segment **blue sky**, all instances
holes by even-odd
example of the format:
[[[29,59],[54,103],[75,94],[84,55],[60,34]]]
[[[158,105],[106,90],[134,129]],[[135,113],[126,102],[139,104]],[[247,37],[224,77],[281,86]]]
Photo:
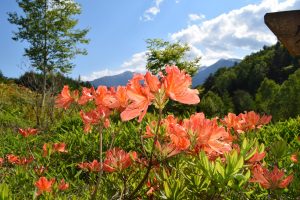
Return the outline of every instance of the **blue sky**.
[[[84,46],[88,51],[88,56],[79,56],[74,59],[76,66],[69,76],[76,78],[80,75],[85,80],[92,80],[101,76],[117,74],[127,70],[136,71],[143,71],[145,67],[146,38],[161,38],[172,42],[179,41],[188,43],[191,47],[190,56],[202,56],[202,65],[209,65],[221,58],[242,58],[250,53],[261,49],[263,45],[273,45],[276,41],[275,36],[268,30],[263,21],[263,17],[266,12],[272,12],[282,10],[300,9],[300,0],[214,0],[205,1],[201,0],[111,0],[107,1],[93,0],[75,0],[82,5],[82,14],[78,17],[79,21],[78,28],[91,28],[87,36],[90,40],[89,44]],[[0,69],[6,77],[16,77],[29,70],[30,64],[27,58],[22,57],[26,43],[16,42],[11,39],[12,33],[17,28],[7,22],[7,12],[20,11],[15,0],[0,0],[0,43],[1,47],[0,60]]]

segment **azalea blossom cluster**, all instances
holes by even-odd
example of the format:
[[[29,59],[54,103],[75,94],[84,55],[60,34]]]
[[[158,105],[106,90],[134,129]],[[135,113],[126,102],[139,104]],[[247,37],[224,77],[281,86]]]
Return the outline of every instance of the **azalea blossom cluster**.
[[[64,143],[53,143],[52,146],[50,144],[46,143],[44,143],[43,148],[43,157],[44,157],[48,156],[50,152],[52,153],[57,152],[61,153],[65,153],[69,152],[64,148],[66,148],[66,144]]]
[[[34,159],[31,155],[29,158],[24,157],[20,157],[13,154],[9,154],[6,156],[9,163],[17,165],[26,165],[31,163]]]
[[[290,183],[293,179],[293,175],[290,175],[284,178],[284,174],[285,174],[283,170],[279,170],[276,165],[273,170],[274,171],[269,171],[268,169],[261,166],[262,165],[258,165],[252,170],[253,176],[253,178],[249,181],[252,182],[256,182],[260,184],[263,188],[267,189],[271,189],[286,188]]]
[[[55,178],[53,178],[49,180],[45,177],[41,177],[35,182],[35,186],[36,186],[38,190],[36,194],[38,196],[43,193],[46,192],[50,193],[51,192],[52,192],[53,185],[54,185],[56,181]],[[69,188],[69,184],[64,181],[66,180],[62,179],[61,180],[57,186],[58,190],[59,190],[63,191],[68,189]]]
[[[79,164],[78,165],[79,168],[87,170],[91,172],[99,172],[102,166],[104,172],[110,172],[121,171],[127,168],[132,165],[135,160],[137,160],[137,154],[135,151],[128,153],[127,153],[123,150],[119,148],[114,148],[112,149],[107,151],[106,153],[106,157],[103,163],[103,164],[95,160],[92,162],[83,162]]]
[[[20,134],[24,137],[26,137],[37,134],[38,132],[38,130],[37,129],[29,128],[25,129],[19,128],[18,130]]]
[[[83,88],[80,96],[78,90],[70,91],[68,86],[64,86],[63,90],[58,96],[56,100],[57,107],[68,109],[73,102],[83,106],[89,102],[93,102],[95,106],[92,110],[86,111],[81,110],[80,115],[83,121],[85,132],[90,132],[93,126],[98,125],[102,128],[107,128],[111,125],[109,118],[112,112],[116,111],[120,112],[120,117],[122,121],[127,121],[138,117],[138,122],[141,122],[147,112],[149,106],[153,104],[160,112],[159,120],[153,121],[146,126],[146,130],[142,138],[144,140],[151,138],[153,142],[153,147],[149,157],[138,158],[137,153],[134,151],[128,153],[119,148],[112,148],[107,151],[104,161],[81,162],[77,166],[81,169],[91,172],[122,172],[136,162],[144,164],[148,170],[144,179],[146,182],[149,171],[155,164],[160,162],[159,157],[165,159],[184,152],[190,155],[198,155],[202,150],[212,162],[220,157],[222,162],[226,163],[226,156],[234,149],[240,154],[240,148],[237,140],[239,135],[250,131],[259,129],[264,125],[269,123],[272,117],[265,115],[261,116],[253,111],[242,113],[238,115],[230,113],[222,119],[217,118],[207,119],[203,113],[195,113],[186,119],[180,120],[172,115],[163,118],[162,111],[169,99],[185,104],[198,104],[200,101],[198,90],[190,88],[192,82],[190,76],[183,71],[179,70],[176,66],[166,66],[166,75],[160,74],[156,76],[148,72],[144,75],[136,73],[126,86],[119,86],[115,89],[104,86],[100,86],[96,89],[92,88]],[[283,188],[287,186],[292,180],[292,174],[285,179],[283,171],[275,167],[271,173],[263,166],[262,161],[266,155],[266,152],[260,151],[255,147],[248,152],[247,158],[242,160],[251,171],[253,175],[251,181],[259,183],[266,189]],[[148,180],[149,194],[159,188],[159,184],[151,184]],[[296,160],[294,155],[291,159]]]
[[[64,86],[63,90],[58,96],[56,103],[57,107],[67,109],[71,104],[73,102],[83,105],[90,101],[94,100],[97,109],[84,113],[86,112],[81,111],[80,114],[85,125],[84,131],[89,132],[91,129],[91,125],[95,125],[102,121],[107,127],[109,124],[108,119],[109,115],[112,110],[117,110],[121,112],[121,117],[122,121],[127,121],[139,116],[138,120],[140,123],[147,111],[149,105],[154,104],[161,109],[168,99],[169,98],[184,104],[196,104],[200,102],[200,99],[198,95],[198,90],[188,88],[191,86],[192,80],[190,76],[183,71],[181,71],[175,66],[167,66],[166,69],[167,76],[160,75],[160,78],[148,72],[144,75],[136,73],[126,86],[118,86],[116,90],[113,87],[109,89],[105,86],[99,86],[96,90],[93,88],[83,88],[81,96],[79,98],[79,92],[75,91],[71,92],[68,86]]]
[[[208,156],[212,159],[227,152],[231,151],[232,147],[232,138],[230,134],[225,130],[225,128],[219,125],[216,119],[212,119],[212,120],[205,118],[204,113],[197,113],[193,115],[188,119],[185,119],[181,122],[172,115],[170,115],[162,121],[162,126],[165,130],[165,133],[161,134],[155,145],[157,149],[163,157],[169,157],[177,154],[181,152],[186,151],[193,154],[198,154],[201,150],[205,151]],[[152,128],[150,124],[146,128],[146,132],[144,136],[146,138],[155,137],[153,126]],[[156,123],[152,122],[152,126]]]
[[[241,114],[237,115],[233,113],[228,113],[228,115],[220,122],[223,124],[227,127],[227,130],[232,130],[238,134],[247,132],[253,130],[261,128],[263,125],[267,124],[271,121],[272,117],[272,116],[263,115],[262,117],[258,114],[253,111],[249,111],[251,112],[239,113]]]

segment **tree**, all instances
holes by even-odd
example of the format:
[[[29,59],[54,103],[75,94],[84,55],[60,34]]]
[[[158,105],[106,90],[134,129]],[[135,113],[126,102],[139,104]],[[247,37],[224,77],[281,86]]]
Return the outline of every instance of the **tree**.
[[[274,101],[276,101],[275,97],[277,94],[280,88],[280,85],[276,84],[274,80],[271,80],[267,78],[265,78],[258,89],[256,94],[255,99],[257,105],[257,109],[261,112],[268,113],[266,114],[271,114],[271,105],[272,105]]]
[[[234,93],[233,97],[233,101],[235,109],[235,113],[241,113],[245,111],[248,111],[255,110],[255,104],[254,100],[253,100],[251,95],[246,91],[242,90],[236,90]]]
[[[294,118],[300,115],[300,70],[299,68],[296,72],[289,76],[288,80],[284,81],[279,90],[274,98],[274,99],[271,106],[271,113],[274,117],[275,121],[280,120],[284,120],[289,118],[292,117]]]
[[[200,65],[200,57],[193,59],[188,59],[186,54],[190,51],[190,47],[186,44],[180,44],[179,42],[173,43],[168,42],[161,39],[149,39],[146,41],[148,45],[147,47],[149,51],[146,53],[147,59],[147,63],[146,68],[154,74],[156,74],[161,71],[161,72],[165,73],[165,65],[176,65],[180,69],[185,71],[192,76],[196,73]]]
[[[211,91],[208,91],[203,97],[200,104],[199,105],[200,111],[205,113],[205,116],[209,117],[222,116],[225,114],[224,105],[223,101],[222,100],[218,95]]]
[[[81,9],[79,5],[72,0],[16,0],[19,6],[23,10],[23,15],[19,15],[15,12],[9,13],[8,21],[13,24],[17,25],[18,31],[14,33],[13,39],[17,41],[27,41],[29,46],[25,48],[24,55],[28,57],[31,62],[31,64],[36,70],[41,72],[43,77],[42,90],[42,96],[40,104],[40,112],[43,116],[47,87],[47,76],[57,72],[65,73],[70,72],[74,65],[71,61],[77,54],[81,54],[85,55],[87,53],[85,49],[76,48],[78,43],[87,44],[89,40],[88,41],[85,37],[88,32],[88,29],[74,29],[78,22],[79,21],[73,17],[81,13]]]

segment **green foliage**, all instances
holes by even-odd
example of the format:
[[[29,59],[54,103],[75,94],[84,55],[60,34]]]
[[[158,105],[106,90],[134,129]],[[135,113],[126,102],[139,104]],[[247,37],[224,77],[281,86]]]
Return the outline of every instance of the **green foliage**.
[[[261,84],[256,94],[256,96],[255,100],[259,111],[269,114],[271,114],[271,110],[273,102],[275,99],[275,97],[279,91],[280,85],[276,84],[275,81],[265,78],[263,82]]]
[[[235,113],[241,113],[245,111],[255,110],[255,103],[252,97],[248,92],[241,90],[237,90],[234,92],[233,99],[233,103],[235,107]]]
[[[275,119],[286,119],[290,117],[295,117],[299,115],[300,113],[300,100],[299,102],[300,96],[300,69],[298,69],[295,73],[290,75],[288,79],[289,80],[284,81],[279,90],[275,96],[273,100],[272,109],[271,107],[272,115],[273,113]]]
[[[42,84],[38,85],[36,89],[41,88],[42,94],[36,107],[37,126],[46,128],[52,119],[53,113],[53,99],[47,97],[55,94],[54,89],[56,85],[54,81],[53,74],[57,72],[65,73],[70,72],[74,65],[71,61],[76,55],[80,54],[84,55],[87,54],[86,50],[77,47],[78,44],[86,44],[90,41],[85,38],[88,31],[88,29],[76,29],[77,22],[79,21],[73,17],[81,13],[80,5],[74,1],[56,0],[16,0],[23,13],[19,14],[15,12],[8,13],[8,21],[17,26],[18,31],[14,33],[13,39],[17,41],[25,41],[29,44],[25,49],[24,55],[28,57],[31,63],[31,66],[42,74]],[[50,75],[51,78],[50,87],[47,87],[47,81]],[[46,104],[49,109],[47,111]]]
[[[299,105],[298,86],[300,85],[297,70],[299,66],[296,59],[292,57],[284,47],[279,43],[270,47],[264,47],[264,49],[258,52],[245,57],[239,64],[231,68],[221,68],[213,75],[209,76],[203,85],[204,87],[204,92],[202,95],[204,96],[210,92],[213,92],[219,96],[223,101],[225,113],[230,112],[239,113],[245,111],[253,110],[273,115],[273,120],[283,120],[290,117],[295,117],[300,114]],[[215,112],[208,108],[206,112],[210,113]]]
[[[53,188],[53,193],[43,194],[37,198],[44,199],[89,199],[97,181],[97,174],[79,168],[78,164],[82,162],[89,162],[99,158],[99,130],[103,132],[103,148],[104,152],[113,147],[120,147],[128,152],[133,150],[137,151],[139,159],[130,167],[113,173],[104,172],[101,181],[101,187],[97,198],[108,199],[126,199],[138,185],[148,171],[149,161],[149,156],[153,147],[154,138],[147,139],[143,137],[146,130],[146,125],[157,119],[157,112],[147,114],[141,124],[134,120],[127,122],[120,122],[119,112],[115,111],[111,114],[109,127],[101,130],[99,126],[93,126],[91,133],[84,133],[82,120],[78,114],[79,110],[77,103],[67,110],[55,109],[54,115],[57,119],[50,126],[47,130],[39,130],[38,134],[25,138],[18,133],[17,128],[32,127],[34,120],[32,113],[32,102],[38,94],[20,86],[14,85],[0,84],[0,116],[0,120],[9,118],[0,129],[0,158],[5,158],[4,164],[0,164],[0,199],[28,199],[35,198],[37,190],[34,183],[42,176],[59,180],[63,179],[71,185],[67,191],[59,191],[56,184]],[[152,160],[153,167],[135,197],[143,199],[214,199],[297,199],[300,195],[300,165],[291,161],[290,156],[295,153],[299,155],[300,143],[299,139],[300,127],[300,117],[277,123],[250,132],[235,134],[231,151],[220,155],[215,158],[207,156],[207,152],[201,151],[197,154],[192,148],[170,157],[158,156]],[[288,188],[274,190],[262,188],[258,183],[249,182],[253,176],[253,165],[249,161],[255,154],[266,152],[266,157],[258,163],[271,170],[276,166],[284,171],[286,175],[293,174],[294,179]],[[217,106],[228,106],[231,97],[221,98],[217,92],[208,91],[201,100],[205,107],[209,107],[215,104],[215,113],[226,112]],[[28,165],[20,166],[7,162],[7,154],[14,154],[20,156],[34,156],[34,161]],[[66,152],[62,153],[53,151],[52,143],[66,142]],[[248,99],[252,98],[251,94],[240,90],[240,105]],[[48,169],[44,174],[38,175],[34,169],[42,165]],[[178,125],[182,124],[181,119],[187,118],[191,113],[177,113],[179,118]],[[49,155],[43,156],[43,146],[46,142],[50,146]],[[166,127],[162,126],[157,130],[159,136],[166,134]],[[298,80],[296,74],[289,76],[293,81],[286,85],[290,86]],[[265,79],[263,88],[269,85],[276,85],[271,81]],[[267,89],[259,89],[261,96],[269,94]],[[81,108],[86,111],[90,109],[92,105],[88,104]],[[164,116],[175,112],[168,109]],[[187,133],[189,137],[193,137],[193,131]],[[211,139],[217,143],[222,141]]]
[[[205,113],[206,116],[211,117],[218,116],[222,116],[226,114],[224,108],[224,104],[221,98],[215,93],[211,91],[210,91],[207,93],[202,97],[201,102],[198,107],[200,111]]]
[[[268,163],[273,163],[280,168],[284,168],[286,172],[292,172],[293,176],[293,181],[289,189],[282,192],[277,195],[288,197],[286,196],[300,197],[300,163],[293,163],[290,158],[292,154],[296,154],[299,160],[300,140],[299,141],[300,132],[300,119],[298,116],[297,118],[291,119],[267,126],[258,131],[256,135],[259,141],[264,143],[266,147],[267,153],[267,158],[264,160]]]
[[[8,128],[24,127],[32,125],[34,120],[34,112],[33,108],[32,108],[34,104],[35,94],[28,89],[24,87],[19,87],[14,84],[8,84],[0,83],[0,134]]]
[[[25,40],[29,43],[29,47],[25,49],[25,55],[30,59],[32,66],[44,73],[50,72],[57,69],[63,73],[70,71],[73,65],[70,61],[76,54],[86,54],[86,50],[75,47],[79,43],[85,44],[89,42],[85,37],[89,29],[80,30],[75,28],[79,20],[72,18],[76,15],[80,14],[80,6],[76,3],[72,1],[68,1],[58,0],[54,1],[42,0],[17,0],[18,5],[22,10],[24,14],[19,15],[15,12],[9,13],[8,21],[13,24],[17,25],[18,31],[14,33],[13,39],[22,41]]]
[[[200,58],[193,58],[193,60],[187,58],[187,54],[190,50],[190,47],[186,44],[180,44],[179,42],[173,43],[168,42],[161,39],[149,39],[146,41],[148,45],[147,47],[149,51],[146,53],[147,57],[147,62],[146,69],[150,71],[154,74],[156,74],[161,71],[165,74],[165,65],[172,65],[176,64],[177,67],[182,70],[184,69],[188,74],[193,75],[197,72],[199,65]]]
[[[73,78],[65,77],[63,74],[59,73],[55,73],[57,74],[52,74],[47,76],[47,85],[46,87],[52,90],[52,93],[57,94],[61,91],[64,85],[68,85],[71,89],[75,90],[76,89],[81,89],[81,87],[91,87],[91,84],[88,82],[84,82],[72,79]],[[34,91],[41,93],[43,90],[43,75],[32,71],[31,72],[27,72],[22,75],[17,79],[14,81],[18,84],[26,87]]]

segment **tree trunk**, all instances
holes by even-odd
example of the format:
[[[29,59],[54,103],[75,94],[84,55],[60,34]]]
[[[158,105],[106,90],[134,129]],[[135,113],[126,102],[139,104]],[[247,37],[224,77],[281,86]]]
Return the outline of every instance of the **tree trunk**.
[[[44,67],[43,74],[43,81],[42,92],[42,96],[40,110],[41,111],[40,116],[42,120],[41,121],[41,126],[44,126],[44,122],[46,121],[45,110],[46,93],[47,85],[47,75],[46,70],[45,68],[47,67]]]

